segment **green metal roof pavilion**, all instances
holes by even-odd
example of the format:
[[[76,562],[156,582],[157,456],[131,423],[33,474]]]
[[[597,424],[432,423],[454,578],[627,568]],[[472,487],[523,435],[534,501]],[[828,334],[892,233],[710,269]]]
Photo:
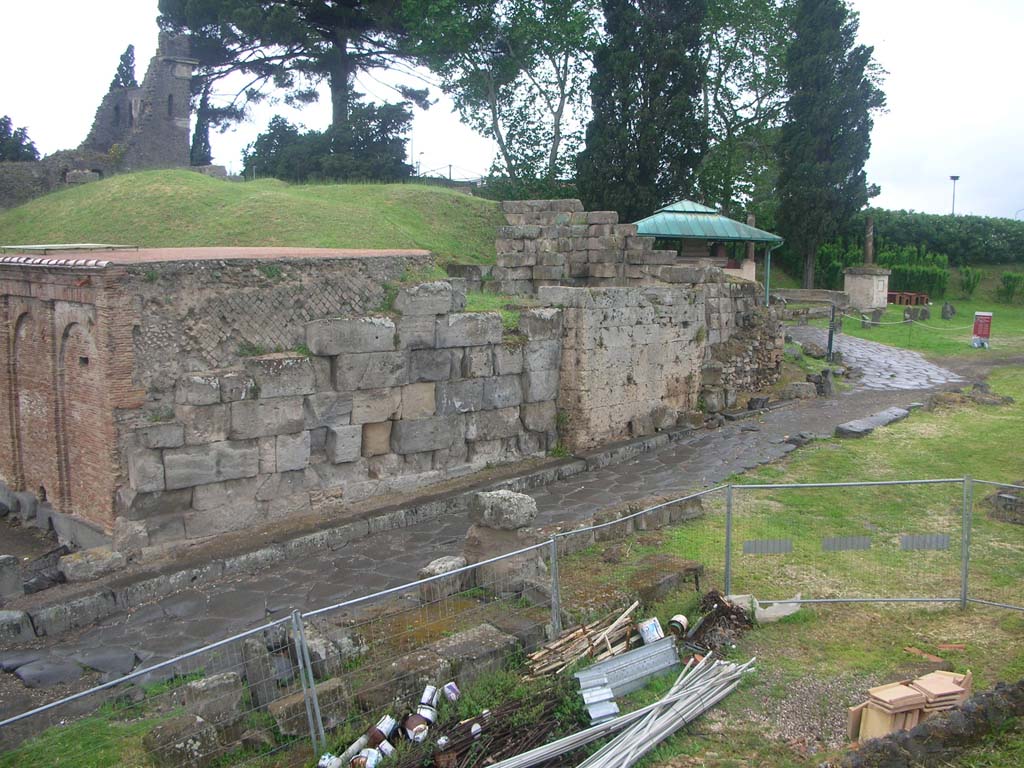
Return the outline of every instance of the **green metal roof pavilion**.
[[[726,242],[730,241],[764,243],[776,247],[782,244],[783,238],[768,232],[723,216],[713,209],[688,200],[680,200],[661,208],[651,216],[636,222],[639,235],[669,239],[694,239]]]

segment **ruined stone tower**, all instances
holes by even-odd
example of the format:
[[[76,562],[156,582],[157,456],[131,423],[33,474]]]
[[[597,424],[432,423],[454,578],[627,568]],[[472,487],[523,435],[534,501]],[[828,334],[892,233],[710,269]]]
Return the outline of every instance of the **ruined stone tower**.
[[[139,170],[153,168],[187,167],[189,162],[190,80],[197,62],[189,57],[189,41],[187,37],[160,33],[157,53],[151,60],[141,87],[115,89],[106,94],[97,110],[92,129],[79,149],[106,154],[121,155],[121,165],[124,170]]]

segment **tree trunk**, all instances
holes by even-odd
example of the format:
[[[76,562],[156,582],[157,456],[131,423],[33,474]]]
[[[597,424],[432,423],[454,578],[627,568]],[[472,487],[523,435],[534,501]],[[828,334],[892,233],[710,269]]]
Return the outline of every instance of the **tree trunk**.
[[[348,51],[348,38],[344,31],[340,29],[336,31],[335,40],[330,56],[329,73],[329,82],[332,106],[332,121],[331,128],[337,128],[347,124],[349,120],[351,103],[352,85],[354,74],[352,61]]]
[[[811,243],[804,252],[804,269],[802,285],[803,289],[810,289],[814,288],[815,267],[817,252],[817,243]]]

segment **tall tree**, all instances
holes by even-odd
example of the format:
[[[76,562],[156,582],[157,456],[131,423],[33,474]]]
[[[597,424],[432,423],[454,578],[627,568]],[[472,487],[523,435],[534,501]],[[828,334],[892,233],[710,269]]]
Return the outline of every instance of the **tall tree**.
[[[698,186],[701,199],[708,204],[716,204],[726,215],[741,207],[750,207],[759,190],[760,182],[766,175],[774,177],[776,128],[781,125],[785,102],[785,57],[794,0],[717,0],[708,6],[701,48],[702,69],[706,72],[701,94],[702,117],[709,132],[710,145],[698,170]]]
[[[0,118],[0,161],[35,161],[39,159],[39,153],[34,144],[28,136],[27,129],[23,127],[15,129],[12,120],[9,116],[5,115]]]
[[[114,77],[108,90],[112,91],[119,88],[133,88],[138,87],[135,72],[135,52],[134,45],[129,44],[120,57],[118,66]]]
[[[792,39],[786,57],[787,89],[786,121],[782,127],[778,147],[778,229],[804,258],[803,287],[814,287],[814,267],[819,246],[834,237],[868,201],[869,193],[864,166],[870,154],[872,112],[884,108],[886,98],[877,84],[879,69],[872,63],[873,47],[855,44],[859,21],[843,0],[797,0]]]
[[[706,11],[706,0],[602,0],[606,38],[596,49],[591,86],[593,116],[586,130],[586,147],[579,157],[577,184],[587,207],[616,210],[625,222],[646,216],[675,197],[693,194],[696,167],[706,146],[706,132],[698,109],[703,75],[700,66],[701,25]]]
[[[417,60],[439,75],[442,89],[452,97],[463,122],[497,143],[498,155],[495,172],[512,180],[534,178],[555,179],[569,175],[582,138],[577,114],[585,107],[587,65],[595,39],[596,0],[422,0],[402,3],[402,20]]]

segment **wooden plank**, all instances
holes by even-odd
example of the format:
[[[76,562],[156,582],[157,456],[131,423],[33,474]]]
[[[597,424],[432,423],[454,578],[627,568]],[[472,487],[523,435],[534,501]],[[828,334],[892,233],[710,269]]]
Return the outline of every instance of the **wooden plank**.
[[[893,715],[875,707],[870,701],[862,713],[860,733],[860,741],[865,741],[869,739],[882,737],[892,732]]]
[[[856,706],[848,708],[847,736],[850,741],[856,741],[859,737],[861,729],[861,723],[864,709],[868,706],[866,701]]]

